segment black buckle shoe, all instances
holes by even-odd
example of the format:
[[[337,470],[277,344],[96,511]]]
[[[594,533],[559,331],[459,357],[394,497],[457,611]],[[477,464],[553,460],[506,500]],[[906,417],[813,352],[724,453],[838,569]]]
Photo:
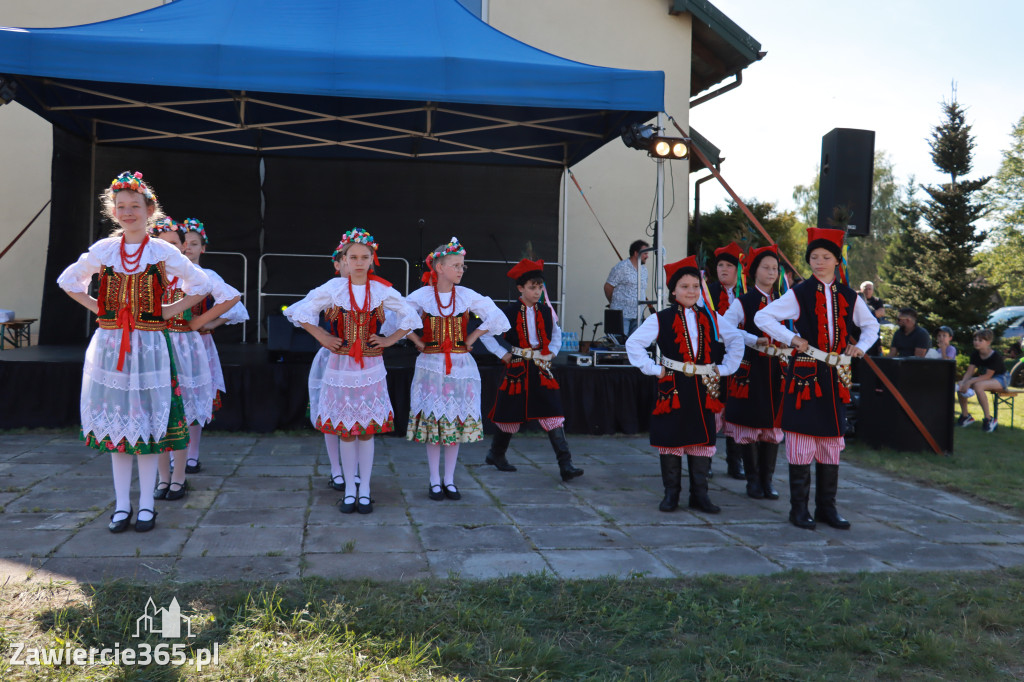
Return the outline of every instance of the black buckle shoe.
[[[135,531],[141,533],[151,531],[155,526],[155,519],[157,514],[154,510],[146,509],[139,509],[140,514],[145,511],[152,512],[152,517],[145,521],[137,519],[135,525]]]
[[[157,486],[154,491],[154,499],[158,500],[162,500],[166,498],[170,484],[169,482],[162,481],[157,484]]]
[[[430,500],[437,501],[442,501],[445,497],[441,487],[438,483],[437,485],[431,485],[428,490],[428,496]]]
[[[190,474],[195,473],[199,473],[202,467],[198,459],[190,459],[186,461],[186,473]]]
[[[357,506],[357,510],[359,514],[369,514],[373,512],[373,501],[370,497],[362,496],[358,498],[359,501]],[[363,500],[367,500],[364,504]]]
[[[173,482],[170,483],[165,496],[164,499],[171,501],[182,499],[186,496],[188,488],[188,483],[186,481],[181,483]],[[177,485],[177,489],[173,488]]]
[[[343,475],[331,476],[329,483],[328,482],[329,487],[337,491],[342,492],[345,490],[345,480]]]
[[[454,500],[460,500],[462,496],[454,484],[455,483],[450,484],[443,485],[444,495],[447,499]]]
[[[352,495],[346,495],[338,504],[339,511],[344,514],[350,514],[355,512],[356,508],[356,497]]]
[[[133,509],[130,505],[130,508],[127,512],[127,516],[123,519],[116,521],[113,520],[116,515],[120,513],[126,513],[122,510],[116,510],[111,516],[111,523],[108,524],[108,530],[112,533],[120,533],[125,531],[130,525],[133,513]]]

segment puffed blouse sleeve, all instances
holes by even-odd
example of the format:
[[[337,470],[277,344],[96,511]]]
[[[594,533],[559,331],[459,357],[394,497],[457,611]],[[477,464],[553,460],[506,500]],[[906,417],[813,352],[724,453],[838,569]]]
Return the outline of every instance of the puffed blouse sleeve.
[[[382,304],[385,310],[391,311],[396,314],[393,323],[395,332],[400,329],[409,330],[413,330],[419,328],[421,324],[420,318],[415,309],[398,291],[391,287],[386,287],[383,292]]]
[[[161,241],[151,241],[146,248],[158,248],[159,257],[163,260],[167,275],[171,278],[178,278],[177,286],[187,295],[203,295],[212,294],[216,303],[221,303],[240,295],[238,291],[223,282],[215,283],[203,269],[194,264],[172,246]]]
[[[285,317],[297,327],[304,323],[319,325],[319,316],[322,311],[333,305],[332,283],[346,279],[339,277],[312,290],[301,300],[293,304],[284,310]]]
[[[469,309],[481,319],[480,329],[489,334],[502,334],[509,330],[511,326],[506,315],[498,308],[491,298],[466,289],[469,305]]]
[[[102,267],[102,263],[98,256],[91,249],[82,254],[77,261],[66,268],[57,279],[57,283],[60,288],[69,293],[87,293],[93,276],[99,273]]]
[[[219,317],[225,320],[227,324],[234,324],[243,322],[249,319],[248,313],[244,305],[240,301]],[[212,270],[203,268],[215,287],[218,284],[224,284],[224,280],[219,274]]]

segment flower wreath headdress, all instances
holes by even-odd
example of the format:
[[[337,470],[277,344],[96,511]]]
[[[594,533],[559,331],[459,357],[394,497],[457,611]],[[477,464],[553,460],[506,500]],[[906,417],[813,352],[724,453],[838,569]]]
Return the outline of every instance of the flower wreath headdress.
[[[353,243],[365,245],[370,248],[373,256],[374,265],[379,267],[380,265],[377,255],[377,251],[379,246],[372,235],[364,229],[356,227],[344,233],[334,255],[336,257],[340,255],[342,250],[349,244]]]
[[[184,241],[185,230],[183,226],[168,216],[166,216],[156,221],[149,231],[151,237],[157,237],[164,233],[177,232],[180,238]]]
[[[185,232],[195,232],[200,236],[203,246],[208,246],[208,237],[203,223],[196,219],[190,218],[182,221],[181,225]]]
[[[110,190],[114,193],[124,190],[129,190],[141,193],[148,200],[154,199],[154,195],[147,185],[142,181],[143,175],[141,172],[136,172],[124,171],[111,182]]]
[[[423,284],[434,284],[437,280],[436,273],[434,272],[433,263],[437,258],[453,255],[466,255],[466,251],[463,245],[458,241],[457,237],[452,236],[451,240],[445,245],[441,247],[437,250],[427,255],[425,262],[427,270],[422,277]]]

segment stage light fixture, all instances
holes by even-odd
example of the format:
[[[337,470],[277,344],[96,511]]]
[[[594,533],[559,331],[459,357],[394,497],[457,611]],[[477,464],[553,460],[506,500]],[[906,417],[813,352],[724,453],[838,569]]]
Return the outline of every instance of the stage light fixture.
[[[656,127],[652,125],[635,124],[623,129],[621,136],[624,143],[627,147],[647,151],[651,157],[672,160],[686,158],[688,154],[688,148],[684,139],[671,137],[660,136]]]
[[[0,106],[8,103],[14,100],[16,95],[16,84],[8,77],[0,76]]]

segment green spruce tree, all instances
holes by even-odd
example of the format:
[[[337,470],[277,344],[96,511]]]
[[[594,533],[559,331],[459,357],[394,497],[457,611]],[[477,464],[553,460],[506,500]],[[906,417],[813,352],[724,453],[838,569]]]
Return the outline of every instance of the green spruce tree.
[[[918,310],[919,319],[931,330],[939,324],[947,324],[962,332],[983,322],[993,305],[993,288],[982,281],[978,269],[978,249],[988,234],[974,225],[986,212],[986,204],[978,193],[991,178],[963,179],[970,173],[975,142],[963,109],[955,99],[942,105],[944,120],[933,128],[930,144],[932,160],[938,169],[949,176],[949,182],[923,188],[928,196],[921,209],[921,215],[929,229],[904,228],[889,246],[884,273],[890,298],[898,306],[908,305]]]
[[[1011,130],[1011,146],[1003,152],[1003,159],[995,178],[984,190],[985,199],[990,202],[996,222],[991,241],[991,247],[980,255],[980,269],[990,284],[997,287],[1004,305],[1024,305],[1024,115]]]

